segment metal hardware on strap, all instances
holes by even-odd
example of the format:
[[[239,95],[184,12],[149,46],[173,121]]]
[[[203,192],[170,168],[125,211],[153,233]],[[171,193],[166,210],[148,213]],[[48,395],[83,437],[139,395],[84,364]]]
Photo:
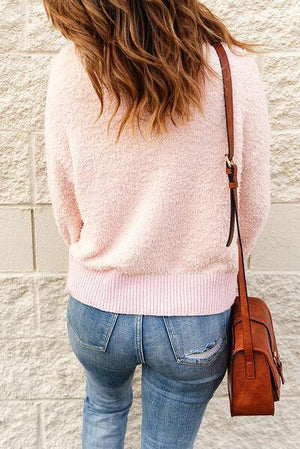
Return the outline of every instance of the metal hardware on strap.
[[[225,157],[226,161],[227,162],[229,167],[231,167],[233,164],[233,156],[230,161],[229,159],[228,154],[229,153],[225,153]]]
[[[226,52],[221,42],[213,45],[219,58],[221,64],[225,107],[227,135],[228,141],[228,153],[225,154],[226,158],[226,174],[228,175],[230,191],[230,199],[231,207],[229,236],[226,244],[227,248],[231,243],[233,238],[235,220],[238,234],[238,253],[239,257],[238,264],[239,265],[237,279],[241,312],[241,317],[245,359],[245,369],[247,378],[255,378],[255,373],[254,352],[251,327],[251,323],[247,290],[243,253],[238,219],[237,178],[237,165],[233,162],[234,150],[234,131],[233,108],[233,98],[231,76],[230,66]]]

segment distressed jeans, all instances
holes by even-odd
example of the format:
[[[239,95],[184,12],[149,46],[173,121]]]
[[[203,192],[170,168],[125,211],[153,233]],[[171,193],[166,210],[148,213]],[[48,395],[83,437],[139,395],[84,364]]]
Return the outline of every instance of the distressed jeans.
[[[132,383],[136,366],[142,364],[141,390],[142,396],[141,449],[192,449],[207,405],[225,375],[229,356],[231,308],[221,313],[209,315],[175,316],[137,315],[108,312],[87,305],[68,295],[67,320],[69,340],[74,354],[84,368],[86,380],[86,395],[83,406],[82,441],[82,449],[123,449],[128,415],[133,400]]]

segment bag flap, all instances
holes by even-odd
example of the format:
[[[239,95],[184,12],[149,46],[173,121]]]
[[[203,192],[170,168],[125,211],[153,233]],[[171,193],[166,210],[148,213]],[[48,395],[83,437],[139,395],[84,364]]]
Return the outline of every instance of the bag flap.
[[[278,352],[274,330],[271,314],[269,309],[266,303],[262,299],[255,297],[248,297],[249,309],[251,321],[257,322],[263,325],[267,328],[270,340],[271,346],[272,351]],[[233,326],[235,326],[241,322],[240,302],[240,298],[237,296],[234,304],[233,321]]]
[[[265,350],[262,348],[255,348],[254,351],[257,352],[261,353],[265,356],[270,369],[270,373],[271,373],[278,398],[279,400],[280,395],[281,379],[276,365],[270,352],[270,351]],[[238,353],[243,351],[243,349],[237,349],[233,351],[232,356],[233,357]]]

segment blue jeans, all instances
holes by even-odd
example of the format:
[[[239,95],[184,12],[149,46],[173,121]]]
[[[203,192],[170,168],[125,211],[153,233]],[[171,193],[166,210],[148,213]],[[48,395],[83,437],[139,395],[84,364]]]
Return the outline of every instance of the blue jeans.
[[[122,314],[105,311],[86,305],[69,295],[67,314],[68,334],[72,349],[85,371],[86,379],[86,395],[83,408],[82,443],[83,449],[123,449],[128,415],[133,400],[132,381],[136,366],[142,363],[142,379],[141,383],[142,401],[141,449],[192,449],[207,405],[225,375],[229,356],[231,308],[219,314],[197,316],[165,316]]]

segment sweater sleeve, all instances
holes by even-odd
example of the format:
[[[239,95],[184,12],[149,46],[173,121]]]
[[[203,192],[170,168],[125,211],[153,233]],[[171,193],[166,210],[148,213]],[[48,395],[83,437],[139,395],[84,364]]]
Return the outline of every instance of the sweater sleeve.
[[[59,233],[67,246],[76,242],[79,238],[82,225],[82,221],[76,199],[73,178],[72,161],[70,153],[65,120],[67,113],[66,102],[64,98],[65,92],[63,74],[63,51],[60,51],[53,59],[50,68],[45,108],[44,123],[45,150],[48,188],[55,221]]]
[[[254,247],[266,223],[268,216],[271,202],[270,193],[270,154],[271,132],[268,110],[268,104],[258,65],[256,59],[256,55],[251,55],[248,59],[245,73],[244,98],[243,132],[242,168],[239,192],[239,224],[244,256],[246,260]]]

